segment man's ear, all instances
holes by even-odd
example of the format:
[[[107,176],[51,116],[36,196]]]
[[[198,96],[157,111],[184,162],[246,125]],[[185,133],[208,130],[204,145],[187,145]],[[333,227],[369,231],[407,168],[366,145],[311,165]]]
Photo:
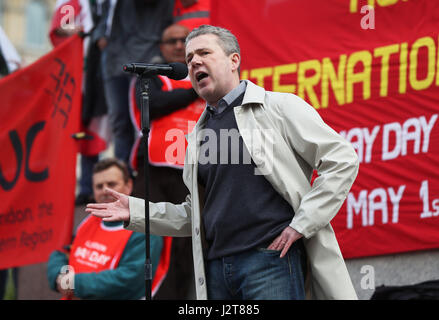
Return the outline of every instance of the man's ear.
[[[232,53],[230,56],[230,57],[232,64],[232,71],[238,70],[240,65],[241,59],[240,55],[237,53]]]

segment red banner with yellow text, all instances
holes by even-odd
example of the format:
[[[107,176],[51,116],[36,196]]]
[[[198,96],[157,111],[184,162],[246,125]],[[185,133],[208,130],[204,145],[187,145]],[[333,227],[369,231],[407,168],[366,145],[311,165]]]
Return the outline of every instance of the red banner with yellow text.
[[[0,117],[1,121],[0,136],[0,269],[47,261],[52,250],[59,249],[71,241],[73,223],[77,145],[71,136],[79,130],[80,119],[83,56],[82,49],[82,40],[78,36],[74,36],[31,65],[0,80],[0,94],[1,98]]]
[[[332,222],[344,257],[349,258],[386,254],[439,247],[439,2],[428,0],[337,0],[330,1],[285,0],[213,0],[212,5],[212,23],[230,29],[240,41],[242,57],[241,76],[263,86],[269,90],[294,93],[313,105],[328,124],[352,143],[360,159],[359,174],[342,208]]]

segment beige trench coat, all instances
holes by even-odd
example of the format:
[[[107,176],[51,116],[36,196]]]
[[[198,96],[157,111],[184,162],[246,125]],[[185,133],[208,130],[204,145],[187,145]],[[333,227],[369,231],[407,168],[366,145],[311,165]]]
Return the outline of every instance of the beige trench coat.
[[[295,214],[290,226],[303,235],[309,266],[309,277],[307,281],[307,297],[317,299],[358,299],[354,289],[332,228],[329,222],[339,210],[347,195],[357,175],[359,163],[357,155],[350,144],[324,123],[314,108],[298,97],[292,94],[269,92],[247,80],[247,86],[242,105],[234,108],[237,125],[244,142],[253,160],[269,182],[293,207]],[[197,178],[197,161],[202,130],[206,114],[205,110],[188,138],[183,178],[190,193],[184,203],[177,205],[165,202],[159,203],[150,203],[150,228],[152,234],[174,236],[191,236],[192,240],[197,299],[208,299],[207,295],[203,254],[203,237],[200,196]],[[135,231],[144,232],[144,199],[129,197],[130,221],[126,228]],[[310,182],[314,168],[320,173],[311,187]],[[264,143],[270,140],[275,143]]]

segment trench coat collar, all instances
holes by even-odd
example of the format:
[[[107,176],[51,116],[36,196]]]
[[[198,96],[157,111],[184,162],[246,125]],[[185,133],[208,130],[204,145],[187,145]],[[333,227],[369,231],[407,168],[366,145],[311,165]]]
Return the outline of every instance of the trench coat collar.
[[[243,80],[247,84],[245,92],[241,106],[242,105],[243,106],[251,104],[257,104],[262,105],[264,104],[265,96],[265,89],[259,86],[248,80]],[[205,108],[196,125],[196,128],[202,128],[206,120],[207,112],[206,108]]]
[[[254,104],[258,104],[262,105],[264,104],[265,96],[265,89],[259,86],[248,80],[243,80],[247,82],[247,86],[243,100],[242,105]]]

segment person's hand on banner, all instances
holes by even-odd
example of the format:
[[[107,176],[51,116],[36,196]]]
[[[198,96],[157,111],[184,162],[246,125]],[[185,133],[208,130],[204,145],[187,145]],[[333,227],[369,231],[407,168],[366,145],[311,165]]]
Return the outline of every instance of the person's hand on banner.
[[[120,193],[106,187],[105,191],[115,198],[116,201],[108,203],[93,203],[87,204],[86,211],[87,212],[93,215],[101,218],[105,221],[129,221],[130,217],[129,206],[129,198],[127,195]]]
[[[84,30],[83,26],[74,26],[72,27],[60,27],[54,30],[55,34],[62,37],[67,37],[71,36],[80,32],[83,32]]]

